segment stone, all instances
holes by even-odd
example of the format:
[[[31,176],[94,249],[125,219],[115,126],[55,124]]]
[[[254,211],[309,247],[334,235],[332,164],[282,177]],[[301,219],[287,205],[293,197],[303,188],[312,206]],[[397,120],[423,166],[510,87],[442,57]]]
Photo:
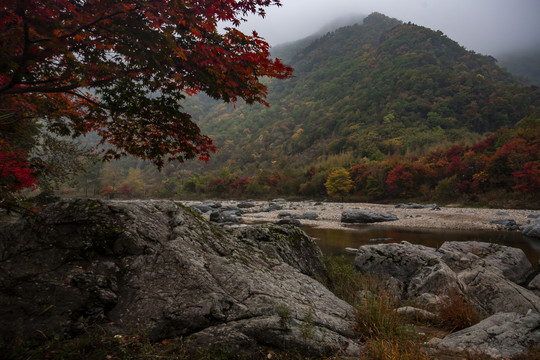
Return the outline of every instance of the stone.
[[[522,250],[494,244],[475,242],[446,242],[438,250],[424,246],[403,242],[389,244],[363,245],[356,251],[355,266],[357,271],[377,275],[383,278],[393,277],[402,282],[404,291],[401,300],[411,300],[424,305],[426,309],[437,311],[438,306],[444,298],[455,294],[470,297],[476,310],[485,315],[509,311],[525,313],[529,310],[540,311],[540,298],[531,291],[517,284],[524,285],[534,270]]]
[[[278,211],[283,209],[283,207],[282,203],[276,202],[269,202],[267,206],[261,209],[262,212],[265,212]]]
[[[215,209],[223,207],[221,206],[223,205],[219,202],[212,200],[206,200],[202,202],[202,205],[208,206]]]
[[[537,274],[529,283],[527,287],[528,289],[532,291],[538,296],[540,296],[540,274]]]
[[[533,221],[529,224],[524,226],[522,230],[522,234],[525,236],[535,238],[539,238],[540,240],[540,219],[538,219]]]
[[[495,224],[499,226],[500,229],[505,230],[519,230],[520,226],[512,219],[498,219],[494,220],[491,220],[491,224]]]
[[[438,255],[435,249],[420,245],[414,245],[405,241],[399,243],[368,245],[361,246],[358,250],[355,259],[355,269],[362,273],[369,273],[384,276],[392,276],[402,281],[409,280],[418,270],[418,269],[432,261],[436,261]]]
[[[239,202],[237,205],[238,208],[252,208],[256,206],[256,204],[252,201],[242,201],[244,202]]]
[[[356,209],[350,209],[342,212],[341,218],[341,222],[346,223],[373,223],[380,222],[393,221],[398,220],[397,216],[393,214],[389,213],[378,213]]]
[[[433,320],[437,319],[437,315],[435,313],[427,311],[426,310],[410,306],[405,306],[397,309],[395,310],[398,314],[411,316],[426,319],[433,319]]]
[[[224,223],[235,224],[239,222],[241,218],[241,211],[239,210],[227,210],[223,211],[219,210],[221,211],[215,211],[210,214],[210,221],[218,223]]]
[[[200,214],[210,214],[213,210],[213,208],[207,205],[201,204],[192,204],[191,206],[190,204],[190,209],[199,213]]]
[[[477,262],[482,261],[500,270],[504,277],[518,284],[523,285],[529,276],[534,272],[534,268],[523,251],[523,250],[493,243],[487,243],[471,241],[465,242],[446,242],[437,250],[441,253],[446,255],[451,254],[458,254],[460,261],[465,263],[460,265],[446,258],[446,263],[456,271],[464,270],[463,266],[470,267],[471,262]]]
[[[425,204],[409,203],[401,203],[403,204],[398,204],[394,207],[396,208],[407,209],[425,209],[436,210],[440,210],[440,208],[435,204],[429,204],[423,205]]]
[[[463,271],[458,274],[459,281],[463,283],[464,287],[478,312],[484,315],[491,315],[500,312],[514,312],[524,314],[531,310],[536,312],[540,312],[540,298],[531,291],[505,278],[502,273],[493,267],[477,266],[471,269]]]
[[[429,345],[435,346],[440,349],[454,351],[467,351],[472,354],[483,354],[498,359],[504,359],[511,358],[524,352],[532,345],[536,345],[540,343],[540,314],[536,312],[530,312],[524,315],[512,312],[500,313],[493,315],[473,326],[451,334],[442,339],[436,338],[429,341]]]
[[[308,213],[298,214],[296,214],[292,215],[293,218],[298,219],[315,220],[318,218],[318,214],[317,213],[309,212]]]
[[[370,241],[368,242],[389,242],[393,241],[393,238],[373,238],[368,240]]]
[[[282,218],[276,222],[274,223],[277,225],[286,225],[301,226],[301,222],[297,219],[292,218],[288,217],[284,217],[286,218]]]
[[[238,353],[239,357],[252,358],[269,348],[308,354],[314,356],[328,356],[339,351],[344,355],[358,356],[362,349],[354,340],[354,308],[336,297],[313,277],[325,278],[321,249],[299,228],[286,226],[264,225],[230,228],[219,227],[169,201],[108,201],[81,200],[54,203],[46,206],[35,216],[24,216],[17,222],[5,225],[0,230],[0,339],[5,343],[16,335],[28,340],[53,335],[71,339],[82,333],[87,325],[98,325],[106,335],[128,335],[135,331],[146,334],[153,340],[181,337],[194,347],[224,346]]]
[[[291,218],[291,213],[286,211],[281,211],[283,212],[279,212],[277,216],[279,217],[277,218]]]

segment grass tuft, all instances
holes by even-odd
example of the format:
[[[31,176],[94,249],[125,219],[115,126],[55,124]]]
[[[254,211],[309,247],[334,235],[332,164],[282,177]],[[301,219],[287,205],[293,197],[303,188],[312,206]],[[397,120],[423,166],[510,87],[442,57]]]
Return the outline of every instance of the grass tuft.
[[[443,299],[439,307],[439,325],[444,328],[450,331],[457,331],[471,326],[477,323],[481,320],[481,316],[473,307],[469,296],[464,296],[456,288],[455,290],[450,291],[448,297]]]

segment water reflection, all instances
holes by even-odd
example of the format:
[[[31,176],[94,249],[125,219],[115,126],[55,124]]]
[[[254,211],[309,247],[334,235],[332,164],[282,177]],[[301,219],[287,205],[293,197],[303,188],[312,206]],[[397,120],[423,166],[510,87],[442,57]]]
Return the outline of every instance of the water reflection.
[[[358,225],[351,226],[352,230],[324,229],[314,228],[306,226],[301,227],[307,234],[315,238],[324,253],[329,254],[344,254],[345,247],[356,248],[362,245],[371,244],[375,244],[369,239],[380,238],[392,238],[392,242],[407,241],[414,244],[419,244],[435,248],[440,247],[445,241],[473,241],[488,242],[513,247],[521,248],[534,266],[537,267],[540,259],[540,240],[523,237],[520,232],[502,231],[477,231],[441,230],[420,230],[380,225]]]

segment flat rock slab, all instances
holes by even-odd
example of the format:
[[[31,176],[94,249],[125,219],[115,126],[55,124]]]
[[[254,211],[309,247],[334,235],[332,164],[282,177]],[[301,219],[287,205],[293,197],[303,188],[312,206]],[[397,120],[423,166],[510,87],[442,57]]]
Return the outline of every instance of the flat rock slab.
[[[398,220],[398,217],[396,215],[389,213],[378,213],[356,209],[344,210],[341,216],[341,223],[372,223],[392,221]]]

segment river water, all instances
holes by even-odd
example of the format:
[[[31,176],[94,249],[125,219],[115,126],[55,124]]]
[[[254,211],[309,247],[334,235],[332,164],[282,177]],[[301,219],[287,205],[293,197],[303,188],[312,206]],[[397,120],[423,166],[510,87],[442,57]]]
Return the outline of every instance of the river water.
[[[351,225],[348,230],[332,229],[322,229],[305,226],[301,228],[318,243],[324,253],[329,255],[346,254],[344,248],[357,248],[363,245],[382,243],[369,241],[375,238],[392,238],[391,242],[407,241],[414,244],[419,244],[435,248],[440,247],[445,241],[473,241],[488,242],[522,249],[534,267],[538,266],[540,258],[540,239],[536,239],[524,237],[520,232],[510,231],[480,231],[444,230],[422,230],[379,225]]]

